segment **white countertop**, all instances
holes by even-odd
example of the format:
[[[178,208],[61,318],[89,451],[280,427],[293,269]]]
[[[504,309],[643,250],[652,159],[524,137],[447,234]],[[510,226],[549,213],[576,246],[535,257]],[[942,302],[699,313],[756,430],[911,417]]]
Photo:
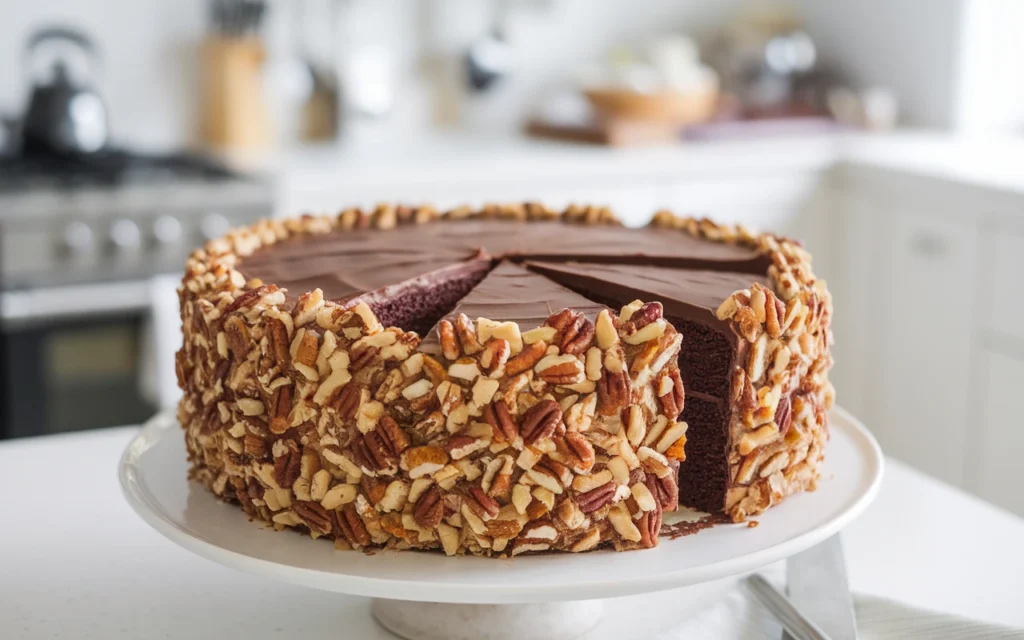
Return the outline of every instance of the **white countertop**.
[[[397,133],[380,138],[347,140],[343,143],[297,147],[275,154],[269,165],[263,165],[288,191],[359,190],[441,184],[469,185],[535,181],[540,185],[578,180],[623,182],[668,180],[693,181],[728,176],[823,171],[843,161],[1024,193],[1024,137],[978,138],[928,131],[900,130],[891,132],[848,132],[684,142],[665,146],[616,148],[506,136],[490,137],[457,132]],[[260,166],[260,160],[243,157],[242,164]]]
[[[195,556],[169,542],[141,521],[121,497],[116,468],[123,448],[135,433],[134,427],[0,443],[0,484],[6,487],[0,545],[0,638],[251,638],[332,637],[391,638],[366,620],[367,600],[290,586],[236,572]],[[1019,576],[1024,575],[1024,521],[890,459],[877,503],[843,533],[852,589],[894,599],[911,605],[1024,628]]]
[[[293,186],[330,184],[334,188],[351,186],[361,188],[402,184],[427,184],[457,180],[461,183],[534,180],[563,181],[578,178],[627,180],[667,177],[715,175],[725,172],[753,172],[769,169],[816,170],[826,168],[834,162],[844,140],[843,136],[809,136],[794,138],[683,143],[667,146],[616,148],[532,139],[524,137],[491,137],[454,133],[433,133],[371,140],[351,141],[345,144],[301,147],[286,151],[275,159],[271,170]]]

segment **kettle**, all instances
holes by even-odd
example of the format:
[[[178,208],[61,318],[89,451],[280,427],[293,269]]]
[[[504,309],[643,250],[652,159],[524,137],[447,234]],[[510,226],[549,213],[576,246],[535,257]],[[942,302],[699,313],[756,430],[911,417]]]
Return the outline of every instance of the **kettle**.
[[[108,135],[107,110],[99,94],[86,82],[76,82],[71,76],[68,64],[72,61],[67,52],[50,62],[50,78],[45,82],[37,78],[33,81],[31,94],[23,123],[23,152],[37,151],[68,155],[89,154],[101,151],[106,146]],[[28,41],[26,47],[26,62],[30,76],[35,72],[43,49],[56,43],[72,45],[71,51],[87,61],[87,67],[95,67],[97,60],[97,50],[89,38],[77,30],[61,27],[50,27],[37,32]]]

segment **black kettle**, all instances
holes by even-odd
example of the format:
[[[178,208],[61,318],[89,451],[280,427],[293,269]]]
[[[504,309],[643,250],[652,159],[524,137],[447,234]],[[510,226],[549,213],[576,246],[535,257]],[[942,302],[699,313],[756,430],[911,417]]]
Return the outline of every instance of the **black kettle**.
[[[106,107],[99,94],[85,81],[76,81],[71,77],[67,47],[62,47],[64,54],[54,58],[49,66],[50,76],[45,82],[35,78],[23,124],[23,153],[40,152],[67,155],[92,154],[103,150],[108,140],[108,124]],[[31,36],[26,45],[26,61],[31,76],[39,72],[37,68],[42,50],[59,43],[72,45],[70,51],[85,59],[90,70],[97,62],[97,51],[91,40],[79,31],[62,27],[50,27],[42,30]]]

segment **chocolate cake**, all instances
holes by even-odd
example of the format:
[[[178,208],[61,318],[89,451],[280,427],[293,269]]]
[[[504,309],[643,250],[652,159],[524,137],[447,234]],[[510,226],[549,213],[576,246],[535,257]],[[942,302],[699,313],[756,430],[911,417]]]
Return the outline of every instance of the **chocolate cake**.
[[[561,215],[535,203],[436,213],[432,209],[381,206],[370,214],[350,208],[335,216],[263,222],[210,243],[191,257],[180,293],[185,343],[177,358],[179,382],[185,393],[179,409],[195,478],[225,500],[238,502],[252,518],[330,538],[340,547],[439,548],[450,554],[514,555],[538,551],[584,551],[606,546],[625,549],[656,546],[663,513],[681,504],[741,521],[815,484],[828,431],[831,299],[823,282],[814,279],[808,253],[787,238],[660,213],[643,229],[623,229],[606,209],[572,207]]]

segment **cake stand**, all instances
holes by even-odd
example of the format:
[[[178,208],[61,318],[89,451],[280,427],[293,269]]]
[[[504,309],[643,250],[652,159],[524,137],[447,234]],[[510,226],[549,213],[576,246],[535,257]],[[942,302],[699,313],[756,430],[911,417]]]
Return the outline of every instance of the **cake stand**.
[[[729,523],[674,540],[662,539],[656,549],[623,553],[601,551],[583,554],[557,554],[500,559],[446,556],[436,553],[386,551],[370,555],[349,551],[334,551],[330,543],[287,532],[275,532],[253,524],[237,506],[222,503],[200,485],[188,481],[184,439],[173,414],[159,414],[148,422],[122,455],[119,473],[123,491],[132,508],[152,527],[177,544],[208,559],[239,570],[303,586],[372,598],[372,614],[380,624],[402,637],[420,640],[471,638],[527,638],[612,637],[611,628],[636,634],[683,619],[685,612],[718,595],[740,576],[795,554],[832,536],[861,513],[878,493],[884,464],[878,444],[861,423],[841,409],[833,410],[830,423],[831,436],[818,490],[794,496],[756,519],[757,527]]]

